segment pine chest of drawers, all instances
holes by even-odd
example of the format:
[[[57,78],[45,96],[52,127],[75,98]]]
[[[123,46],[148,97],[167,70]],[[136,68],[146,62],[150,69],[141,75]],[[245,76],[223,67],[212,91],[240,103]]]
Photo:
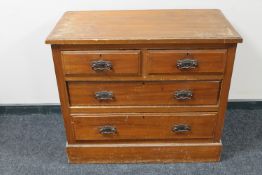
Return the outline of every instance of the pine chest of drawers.
[[[222,146],[221,137],[232,71],[237,43],[243,42],[241,38],[219,10],[140,10],[138,11],[104,11],[66,12],[47,39],[46,43],[51,44],[58,86],[67,139],[67,155],[70,163],[110,163],[155,162],[178,162],[219,161]]]

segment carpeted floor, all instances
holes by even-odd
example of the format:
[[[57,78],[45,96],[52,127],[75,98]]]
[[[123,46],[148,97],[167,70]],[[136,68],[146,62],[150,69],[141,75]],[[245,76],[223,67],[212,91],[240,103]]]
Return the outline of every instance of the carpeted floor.
[[[187,175],[191,174],[198,175],[222,175],[226,174],[233,175],[249,175],[262,174],[262,108],[254,109],[244,109],[232,108],[228,110],[224,132],[223,141],[224,146],[221,163],[188,163],[166,164],[99,164],[71,165],[67,163],[67,158],[64,151],[65,145],[65,138],[62,120],[58,108],[52,108],[44,110],[23,110],[19,109],[18,111],[6,108],[0,110],[0,175],[50,175],[78,175],[87,174],[94,175],[98,174],[105,175],[115,175],[119,174],[132,175],[137,175],[172,174]]]

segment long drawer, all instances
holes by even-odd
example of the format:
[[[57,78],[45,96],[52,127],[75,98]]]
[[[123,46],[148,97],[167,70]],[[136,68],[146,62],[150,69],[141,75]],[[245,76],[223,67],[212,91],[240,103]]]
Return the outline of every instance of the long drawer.
[[[72,117],[73,123],[74,134],[76,140],[109,140],[150,139],[191,139],[202,138],[204,139],[213,137],[213,132],[217,115],[216,113],[210,113],[181,113],[141,114],[107,114],[74,116]]]
[[[70,103],[71,106],[100,105],[116,105],[120,106],[127,105],[135,106],[160,105],[212,105],[217,104],[220,88],[220,81],[158,81],[156,82],[68,82],[68,88]]]

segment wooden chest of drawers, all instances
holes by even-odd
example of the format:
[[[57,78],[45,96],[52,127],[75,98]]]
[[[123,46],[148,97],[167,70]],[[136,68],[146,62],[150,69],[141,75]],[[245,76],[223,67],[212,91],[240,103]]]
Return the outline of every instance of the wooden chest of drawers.
[[[138,11],[108,11],[66,12],[47,39],[46,43],[51,44],[67,139],[67,150],[69,163],[108,163],[141,162],[184,162],[207,161],[219,161],[221,151],[221,137],[232,71],[237,43],[242,42],[241,38],[219,10],[142,10]]]

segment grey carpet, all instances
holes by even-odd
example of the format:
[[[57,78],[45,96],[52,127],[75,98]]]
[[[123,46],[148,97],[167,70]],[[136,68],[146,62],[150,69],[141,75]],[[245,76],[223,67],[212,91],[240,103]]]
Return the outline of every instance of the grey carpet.
[[[98,174],[105,175],[118,175],[116,174],[135,175],[174,174],[184,175],[195,174],[193,175],[217,174],[221,175],[228,174],[232,175],[237,174],[249,175],[262,174],[262,108],[258,109],[230,109],[227,113],[223,139],[222,139],[224,146],[221,163],[188,163],[166,164],[97,164],[71,165],[67,163],[67,158],[64,150],[65,146],[65,138],[62,120],[58,110],[47,110],[47,112],[39,111],[30,113],[30,111],[18,113],[10,110],[0,110],[0,174],[3,175],[48,175],[46,174],[55,175],[94,175]]]

